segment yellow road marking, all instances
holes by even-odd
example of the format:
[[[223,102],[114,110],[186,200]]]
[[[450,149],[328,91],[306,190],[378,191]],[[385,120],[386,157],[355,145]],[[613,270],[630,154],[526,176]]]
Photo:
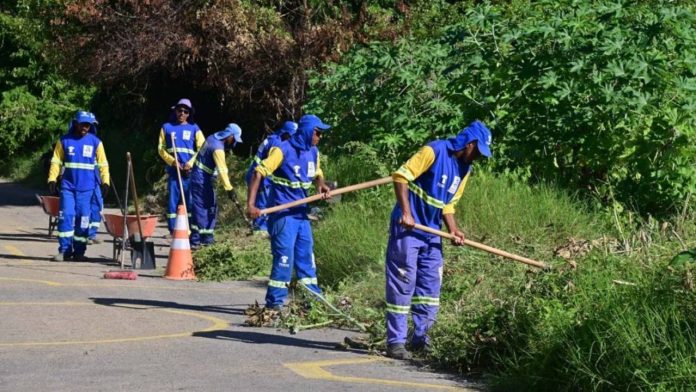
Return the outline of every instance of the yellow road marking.
[[[7,244],[5,244],[4,247],[9,253],[15,256],[22,257],[26,256],[20,249],[15,246]],[[11,263],[16,263],[21,265],[25,265],[30,263],[30,261],[28,260],[13,260],[15,261],[11,261]],[[5,264],[0,264],[0,265],[4,265]]]
[[[63,283],[54,281],[33,279],[16,278],[0,277],[0,281],[13,281],[43,284],[54,287],[91,287],[110,288],[123,287],[143,289],[181,290],[215,291],[220,291],[233,293],[242,292],[256,292],[260,289],[248,288],[213,288],[195,287],[157,286],[148,286],[125,284],[107,284],[85,283]]]
[[[74,341],[44,342],[26,342],[4,343],[0,342],[0,347],[53,346],[84,344],[100,344],[144,341],[162,339],[166,339],[192,336],[196,333],[226,329],[230,326],[228,322],[219,318],[203,314],[179,310],[150,308],[144,307],[141,309],[155,310],[184,315],[211,321],[212,325],[204,329],[200,330],[169,334],[156,335],[136,337],[92,340]],[[101,306],[93,303],[68,302],[0,302],[0,306]]]
[[[58,282],[51,281],[45,280],[30,279],[18,278],[14,278],[0,277],[0,280],[11,281],[27,282],[34,283],[38,283],[47,285],[52,286],[63,286],[63,284]]]
[[[21,256],[25,256],[25,254],[18,248],[12,245],[4,245],[5,248],[13,255],[23,257]]]
[[[382,379],[345,376],[335,375],[322,368],[325,367],[343,365],[362,364],[388,360],[380,357],[374,357],[370,358],[350,359],[289,363],[284,364],[285,367],[293,371],[304,378],[353,383],[359,383],[376,384],[405,387],[433,389],[448,390],[467,391],[468,389],[445,385],[434,384]]]

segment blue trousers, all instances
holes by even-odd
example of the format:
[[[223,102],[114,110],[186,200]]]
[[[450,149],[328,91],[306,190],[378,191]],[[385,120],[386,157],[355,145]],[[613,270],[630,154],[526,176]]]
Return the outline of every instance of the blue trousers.
[[[214,231],[218,209],[214,187],[214,179],[206,178],[201,181],[196,180],[190,181],[190,192],[191,202],[189,205],[191,217],[190,227],[191,231],[190,239],[191,245],[210,244],[214,243]]]
[[[101,212],[103,208],[103,199],[101,189],[98,185],[95,189],[95,191],[90,203],[91,210],[90,219],[89,231],[88,236],[89,239],[95,239],[101,224]]]
[[[170,233],[173,233],[175,225],[177,209],[178,205],[181,204],[181,193],[176,173],[172,174],[170,173],[168,181],[169,196],[167,217],[168,219],[168,226]],[[187,210],[190,210],[191,199],[190,192],[190,178],[182,176],[182,182]],[[189,212],[189,217],[191,216]]]
[[[304,284],[311,290],[317,293],[321,293],[316,276],[316,268],[313,251],[313,241],[310,223],[306,217],[286,216],[277,217],[274,213],[269,219],[269,230],[273,263],[266,296],[266,306],[271,307],[279,305],[283,305],[288,293],[288,286],[291,281],[294,270],[299,281]]]
[[[74,191],[62,189],[60,195],[60,210],[57,229],[59,240],[59,252],[69,256],[72,255],[84,255],[86,250],[90,222],[91,208],[91,201],[94,195],[94,190],[84,191]]]
[[[427,332],[434,324],[439,308],[439,299],[442,275],[442,246],[440,237],[418,231],[407,230],[396,221],[392,219],[390,227],[390,235],[386,255],[386,299],[387,313],[386,317],[387,331],[387,344],[397,344],[406,343],[408,330],[408,314],[412,313],[414,328],[414,333],[411,343],[416,345],[428,342]]]

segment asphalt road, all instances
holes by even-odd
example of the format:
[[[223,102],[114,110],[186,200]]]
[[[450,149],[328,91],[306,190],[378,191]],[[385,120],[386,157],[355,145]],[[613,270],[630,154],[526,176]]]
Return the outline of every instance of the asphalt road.
[[[49,258],[57,252],[57,240],[47,236],[48,217],[36,201],[32,191],[0,179],[0,391],[79,391],[83,390],[212,391],[224,390],[305,391],[378,391],[467,390],[476,389],[477,385],[450,375],[431,372],[413,365],[357,351],[339,351],[334,346],[353,332],[333,329],[311,330],[292,335],[285,330],[245,327],[243,310],[255,301],[263,302],[266,281],[212,283],[161,279],[169,249],[163,239],[156,240],[158,270],[144,272],[134,281],[102,279],[104,272],[117,267],[110,259],[112,254],[111,236],[102,231],[99,236],[105,243],[88,247],[89,262],[51,262]]]

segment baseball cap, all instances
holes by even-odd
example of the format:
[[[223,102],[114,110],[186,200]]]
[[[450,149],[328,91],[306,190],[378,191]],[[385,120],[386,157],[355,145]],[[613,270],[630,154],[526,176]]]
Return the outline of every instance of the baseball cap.
[[[489,129],[480,120],[476,120],[465,128],[456,136],[449,139],[448,138],[449,146],[452,150],[457,151],[466,147],[466,145],[474,141],[477,141],[477,147],[480,153],[487,158],[492,156],[490,145],[492,142],[492,135]]]
[[[90,112],[86,111],[77,111],[75,115],[75,122],[80,123],[98,124],[98,122],[94,114]]]
[[[242,143],[241,134],[242,136],[242,130],[236,123],[231,123],[223,130],[215,133],[215,138],[219,140],[224,140],[233,135],[236,143]]]
[[[298,130],[303,132],[307,130],[313,130],[314,128],[318,128],[324,131],[328,130],[331,126],[323,122],[318,116],[311,114],[306,114],[301,117],[298,124]]]

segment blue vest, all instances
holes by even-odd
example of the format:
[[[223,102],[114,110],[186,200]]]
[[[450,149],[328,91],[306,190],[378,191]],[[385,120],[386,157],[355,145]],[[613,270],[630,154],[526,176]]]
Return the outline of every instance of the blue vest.
[[[435,155],[434,161],[429,169],[409,184],[409,190],[408,194],[411,211],[415,222],[436,229],[440,229],[442,218],[442,210],[454,197],[461,182],[470,171],[470,164],[461,163],[447,147],[448,143],[444,141],[435,141],[428,144],[433,150]],[[401,208],[398,201],[392,213],[392,219],[400,220],[402,213]]]
[[[224,150],[224,142],[217,139],[214,134],[207,137],[197,156],[193,166],[191,180],[198,183],[206,183],[211,182],[217,179],[218,172],[213,155],[214,151],[219,150]]]
[[[305,150],[299,149],[292,146],[289,141],[284,141],[277,147],[281,149],[283,156],[283,160],[280,166],[268,178],[271,183],[268,207],[279,205],[301,199],[308,196],[308,190],[312,185],[318,163],[318,149],[315,147]],[[284,210],[278,212],[279,214],[286,215],[305,216],[307,211],[307,206],[305,204]]]
[[[64,160],[63,164],[65,169],[62,176],[61,185],[62,189],[74,191],[86,191],[95,189],[98,185],[95,174],[96,164],[96,154],[97,148],[101,143],[99,138],[90,133],[82,137],[76,136],[72,133],[61,136],[60,140],[64,153]]]
[[[195,155],[195,140],[196,132],[201,131],[197,124],[180,124],[176,125],[171,123],[165,123],[162,127],[164,133],[167,153],[174,155],[175,149],[172,147],[171,134],[175,134],[176,152],[178,162],[182,165],[190,160]],[[168,165],[167,169],[170,175],[176,176],[176,169]]]
[[[266,159],[271,148],[273,147],[277,147],[283,142],[278,134],[273,134],[268,136],[259,147],[253,161],[250,166],[245,176],[246,182],[249,183],[254,172],[256,167],[260,164],[262,160]]]

